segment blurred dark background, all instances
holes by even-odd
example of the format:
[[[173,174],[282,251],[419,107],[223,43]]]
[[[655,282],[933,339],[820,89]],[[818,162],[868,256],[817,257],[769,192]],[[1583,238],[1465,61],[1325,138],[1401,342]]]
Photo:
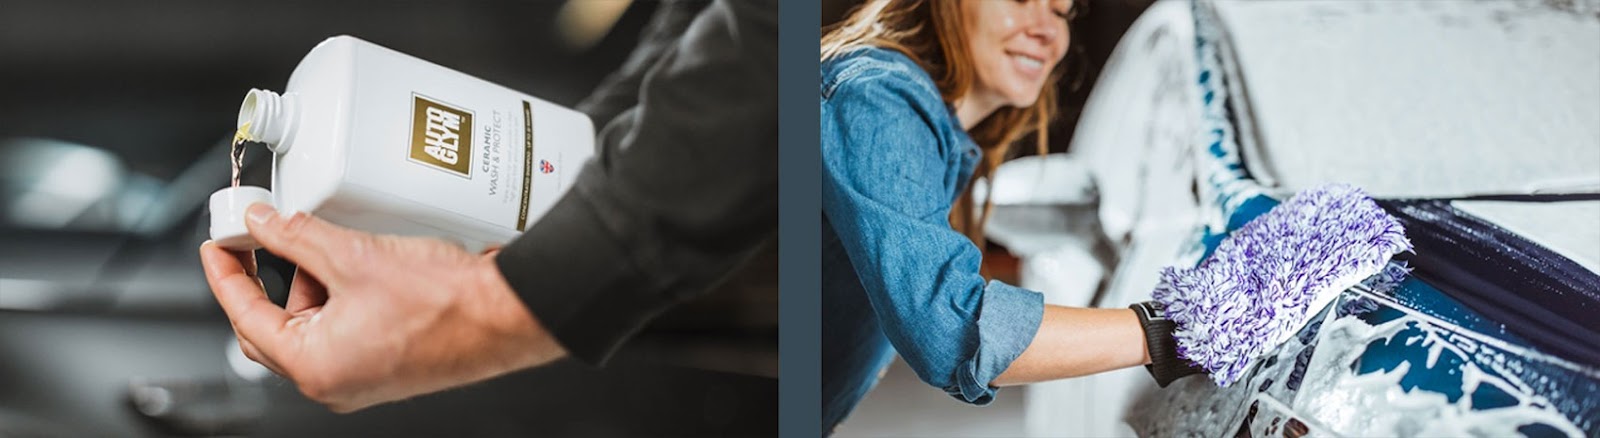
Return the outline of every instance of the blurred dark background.
[[[313,45],[332,35],[349,34],[564,105],[573,106],[627,55],[655,5],[649,1],[631,5],[608,34],[588,47],[579,47],[564,38],[557,20],[563,1],[360,2],[276,1],[272,3],[183,0],[146,3],[6,0],[0,6],[0,104],[0,136],[42,136],[98,147],[117,154],[132,170],[163,179],[175,177],[188,163],[178,158],[198,155],[231,129],[240,99],[249,87],[281,89],[298,61]]]
[[[282,89],[302,55],[324,38],[347,33],[563,105],[574,106],[623,62],[662,3],[615,0],[549,1],[310,1],[240,2],[200,0],[149,2],[5,1],[0,2],[0,437],[227,435],[276,436],[460,436],[771,435],[777,430],[775,258],[765,257],[721,290],[669,316],[632,342],[605,369],[563,362],[448,392],[341,416],[301,398],[292,386],[238,360],[230,330],[201,277],[196,248],[206,237],[205,196],[228,183],[227,148],[240,99],[249,88]],[[293,266],[269,256],[262,259],[262,279],[280,304]],[[267,186],[263,152],[248,155],[245,182]]]

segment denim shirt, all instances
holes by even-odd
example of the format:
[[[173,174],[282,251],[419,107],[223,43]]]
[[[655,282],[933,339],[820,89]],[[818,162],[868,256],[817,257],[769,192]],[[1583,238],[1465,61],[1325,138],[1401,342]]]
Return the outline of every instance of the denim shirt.
[[[823,241],[837,239],[838,245],[823,244],[824,266],[840,266],[827,261],[847,257],[856,275],[831,275],[822,287],[859,288],[865,294],[888,341],[922,380],[965,402],[982,405],[992,401],[997,390],[988,384],[1005,371],[1030,343],[1041,322],[1044,307],[1042,294],[996,281],[986,282],[980,274],[981,252],[967,237],[951,228],[948,218],[952,205],[971,179],[981,154],[950,107],[945,104],[931,77],[913,61],[897,51],[862,47],[829,60],[821,65],[821,125]]]

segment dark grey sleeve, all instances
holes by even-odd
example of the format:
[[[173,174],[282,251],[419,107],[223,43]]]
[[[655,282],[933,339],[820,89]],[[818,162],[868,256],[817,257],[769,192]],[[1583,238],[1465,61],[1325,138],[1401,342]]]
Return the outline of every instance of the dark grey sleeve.
[[[638,42],[620,68],[605,78],[590,95],[576,105],[575,109],[588,114],[596,126],[605,126],[623,112],[637,105],[644,77],[661,58],[675,48],[692,22],[709,4],[710,0],[664,0],[657,4],[649,23],[639,36]]]
[[[600,134],[598,155],[585,166],[574,187],[527,232],[504,248],[496,260],[503,275],[536,317],[573,356],[590,363],[601,363],[642,326],[671,305],[710,289],[751,256],[763,241],[775,234],[777,221],[776,0],[716,1],[697,16],[677,43],[656,61],[640,83],[639,103],[616,117]]]

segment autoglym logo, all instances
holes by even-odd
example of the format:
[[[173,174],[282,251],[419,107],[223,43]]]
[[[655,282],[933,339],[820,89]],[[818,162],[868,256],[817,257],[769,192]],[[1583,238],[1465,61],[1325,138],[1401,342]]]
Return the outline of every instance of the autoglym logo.
[[[412,161],[453,173],[463,177],[470,177],[471,169],[473,112],[413,94],[412,117],[409,157]]]

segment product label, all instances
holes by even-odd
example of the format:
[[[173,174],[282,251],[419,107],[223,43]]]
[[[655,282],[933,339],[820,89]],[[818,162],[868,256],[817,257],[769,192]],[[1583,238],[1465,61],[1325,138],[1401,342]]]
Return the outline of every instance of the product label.
[[[409,156],[411,161],[449,172],[469,179],[471,174],[473,112],[435,101],[413,93],[412,117]]]
[[[516,225],[517,231],[525,231],[529,206],[532,182],[532,162],[534,154],[533,145],[533,111],[529,102],[523,100],[522,105],[524,125],[523,177],[520,204]],[[541,160],[541,166],[549,166],[546,161]],[[542,172],[547,174],[551,171],[541,167]]]

